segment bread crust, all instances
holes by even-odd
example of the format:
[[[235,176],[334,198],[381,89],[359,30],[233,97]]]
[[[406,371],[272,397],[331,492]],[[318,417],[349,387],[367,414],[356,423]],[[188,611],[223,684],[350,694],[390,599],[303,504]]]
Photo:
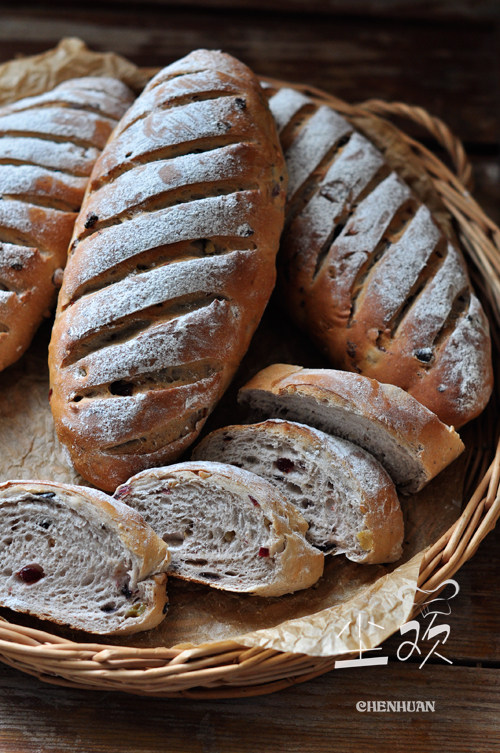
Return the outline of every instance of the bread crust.
[[[353,373],[327,369],[309,369],[287,364],[274,364],[256,374],[239,392],[239,400],[257,407],[260,399],[270,397],[279,416],[280,404],[286,407],[286,416],[305,423],[312,423],[306,419],[307,409],[306,400],[322,412],[315,427],[333,434],[339,433],[329,421],[333,422],[332,412],[339,411],[348,419],[358,416],[375,428],[381,438],[385,438],[405,452],[413,468],[413,474],[395,478],[395,471],[389,467],[391,457],[382,457],[376,446],[364,436],[358,443],[378,458],[403,493],[416,492],[461,454],[464,446],[458,434],[412,396],[394,385],[380,383],[373,379]],[[289,397],[304,399],[302,411],[296,403],[292,411],[286,401]],[[345,438],[357,441],[344,434]]]
[[[132,101],[132,92],[117,79],[88,77],[66,81],[51,91],[37,97],[26,98],[0,108],[0,313],[0,371],[15,362],[26,350],[43,317],[49,315],[59,287],[74,224],[94,162],[117,121]]]
[[[278,269],[279,288],[290,315],[311,337],[337,368],[350,370],[405,389],[447,424],[459,427],[478,415],[486,406],[494,386],[488,320],[472,289],[463,257],[457,246],[445,236],[426,207],[396,173],[392,171],[379,150],[333,109],[293,90],[268,88],[271,109],[278,123],[289,174],[285,230],[282,237]]]
[[[54,617],[54,610],[40,614],[28,609],[20,609],[43,619],[48,619],[59,624],[67,624],[71,627],[101,634],[128,634],[152,628],[164,619],[164,612],[167,601],[165,586],[170,554],[165,543],[158,537],[139,514],[122,503],[97,490],[79,486],[52,482],[23,480],[19,481],[14,480],[0,483],[0,508],[12,500],[12,492],[42,493],[46,494],[54,492],[67,506],[83,515],[87,520],[97,527],[101,526],[113,530],[131,556],[133,564],[130,583],[131,590],[141,585],[149,602],[146,610],[131,621],[112,630],[97,630],[76,622],[71,622],[71,615],[66,619]],[[16,608],[12,604],[8,603],[9,608]]]
[[[51,406],[59,438],[68,448],[76,470],[101,489],[111,490],[138,471],[175,460],[196,438],[208,415],[229,384],[265,308],[275,281],[275,260],[284,214],[284,162],[274,124],[257,80],[247,67],[222,52],[198,51],[161,71],[148,86],[121,122],[95,167],[75,230],[71,256],[67,266],[50,347]]]
[[[225,586],[219,582],[187,576],[181,572],[172,572],[172,576],[203,583],[219,589],[247,592],[262,596],[278,596],[309,587],[317,581],[323,573],[324,556],[305,541],[304,537],[308,524],[298,510],[288,502],[276,488],[265,480],[249,472],[224,463],[197,461],[192,461],[159,468],[145,470],[130,479],[116,490],[115,496],[134,507],[134,492],[143,485],[153,480],[161,481],[162,487],[174,486],[196,480],[201,481],[206,488],[206,495],[210,495],[211,489],[225,489],[240,498],[243,512],[246,506],[253,510],[256,505],[270,521],[273,540],[269,550],[270,556],[275,558],[277,572],[272,582],[246,588]],[[151,499],[152,506],[162,504],[159,498]]]

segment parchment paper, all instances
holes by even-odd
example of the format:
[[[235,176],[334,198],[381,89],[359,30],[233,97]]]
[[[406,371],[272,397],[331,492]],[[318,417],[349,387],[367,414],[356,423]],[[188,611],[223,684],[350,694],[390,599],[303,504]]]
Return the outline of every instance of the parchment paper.
[[[132,637],[110,639],[109,643],[139,646],[193,645],[232,638],[248,646],[259,646],[320,656],[339,655],[377,646],[407,620],[411,611],[422,554],[460,515],[464,460],[459,459],[419,494],[401,499],[405,520],[405,541],[403,558],[390,567],[356,565],[343,556],[326,558],[324,577],[313,588],[277,598],[265,598],[227,593],[203,586],[169,579],[170,606],[166,619],[158,628]],[[0,374],[0,480],[36,478],[72,483],[81,483],[56,438],[48,400],[47,350],[51,325],[49,320],[40,329],[30,349],[19,362]],[[0,67],[0,103],[42,92],[70,77],[88,75],[118,75],[138,92],[152,74],[115,55],[90,52],[80,40],[66,39],[53,51],[31,58],[14,60]],[[272,300],[232,385],[207,423],[204,434],[219,426],[244,420],[244,409],[236,405],[236,390],[255,372],[273,362],[286,362],[319,367],[328,365],[307,339],[295,329]],[[439,203],[426,176],[418,173],[413,156],[405,155],[396,142],[391,145],[394,167],[398,163],[413,187],[441,212]],[[1,610],[7,619],[39,626],[82,641],[96,638]],[[364,131],[373,127],[380,144],[384,141],[381,126],[364,123]]]

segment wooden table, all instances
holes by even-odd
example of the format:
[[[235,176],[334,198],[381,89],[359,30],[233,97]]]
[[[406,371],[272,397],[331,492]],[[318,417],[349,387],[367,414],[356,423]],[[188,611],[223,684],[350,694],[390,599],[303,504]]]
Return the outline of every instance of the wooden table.
[[[419,669],[433,642],[422,643],[423,655],[404,662],[397,658],[404,638],[395,635],[383,647],[390,659],[388,666],[340,670],[273,695],[240,700],[208,701],[146,699],[115,693],[74,691],[48,685],[0,664],[0,753],[57,753],[68,751],[143,753],[153,751],[218,753],[223,751],[280,752],[339,752],[496,753],[500,750],[500,609],[496,582],[500,573],[499,537],[496,531],[484,541],[477,555],[456,576],[461,591],[451,604],[450,636],[446,644]],[[420,104],[445,120],[465,142],[475,170],[476,196],[496,222],[500,222],[500,94],[500,4],[495,0],[383,0],[240,0],[179,0],[172,2],[88,1],[80,6],[55,1],[42,7],[36,3],[0,3],[0,60],[48,49],[64,36],[78,36],[97,50],[113,49],[141,65],[161,66],[197,47],[221,48],[241,58],[260,74],[317,85],[353,102],[372,96]],[[411,701],[435,701],[434,713],[358,712],[357,701]]]

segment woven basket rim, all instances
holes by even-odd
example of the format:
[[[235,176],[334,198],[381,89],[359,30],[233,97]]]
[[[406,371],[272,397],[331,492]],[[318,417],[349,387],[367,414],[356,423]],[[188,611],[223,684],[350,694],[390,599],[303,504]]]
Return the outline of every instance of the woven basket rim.
[[[74,688],[120,690],[133,694],[161,697],[216,698],[241,697],[273,692],[320,675],[332,669],[339,657],[316,657],[257,647],[249,648],[231,640],[209,642],[191,648],[138,648],[92,643],[78,643],[44,631],[15,624],[0,618],[0,660],[50,683]],[[390,126],[412,150],[429,176],[439,196],[457,224],[462,248],[476,266],[495,323],[500,325],[500,230],[485,214],[469,193],[472,170],[461,142],[442,121],[421,108],[398,102],[390,103],[377,99],[351,105],[317,88],[263,77],[269,85],[293,88],[335,108],[347,117],[364,116],[389,124],[379,115],[405,117],[426,129],[448,153],[455,168],[455,174],[427,148],[398,128]],[[474,462],[473,467],[480,480],[458,519],[424,554],[417,584],[420,592],[414,603],[413,614],[417,614],[426,598],[425,591],[436,591],[472,557],[483,539],[494,527],[500,515],[500,438],[493,459],[490,454]]]

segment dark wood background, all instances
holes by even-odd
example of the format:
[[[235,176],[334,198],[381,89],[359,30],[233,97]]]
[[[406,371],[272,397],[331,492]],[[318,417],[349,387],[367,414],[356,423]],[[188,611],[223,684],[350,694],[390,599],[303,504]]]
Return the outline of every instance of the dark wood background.
[[[0,663],[0,753],[57,753],[71,751],[142,753],[153,751],[217,753],[229,751],[270,752],[434,753],[498,753],[500,749],[500,624],[498,531],[484,541],[477,555],[457,575],[461,591],[452,604],[450,637],[440,652],[454,663],[450,665],[436,657],[419,670],[419,660],[401,663],[395,655],[403,638],[395,636],[383,647],[391,659],[387,667],[340,670],[273,695],[242,700],[206,701],[138,698],[116,693],[75,691],[49,686]],[[65,36],[78,36],[96,50],[113,50],[144,66],[162,66],[198,47],[219,48],[238,56],[259,74],[312,84],[354,102],[373,97],[417,103],[444,119],[464,141],[474,167],[476,197],[498,224],[500,215],[500,0],[187,0],[173,2],[120,0],[76,4],[56,1],[50,3],[0,2],[0,61],[49,49]],[[434,714],[359,713],[354,706],[358,700],[434,700]]]

